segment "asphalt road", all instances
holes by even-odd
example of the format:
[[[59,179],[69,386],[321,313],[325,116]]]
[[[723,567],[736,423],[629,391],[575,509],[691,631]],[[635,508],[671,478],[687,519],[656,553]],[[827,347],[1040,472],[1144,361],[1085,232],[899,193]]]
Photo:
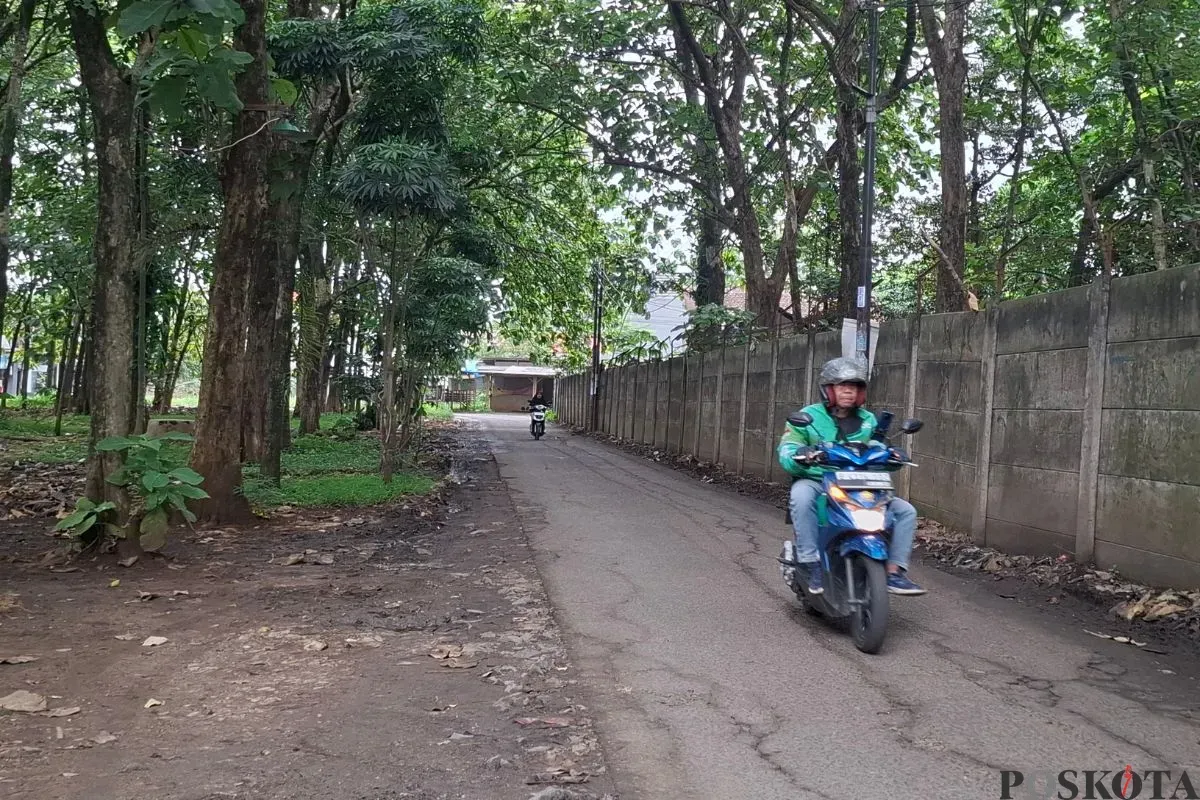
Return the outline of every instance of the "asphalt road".
[[[918,566],[912,574],[932,591],[923,598],[894,598],[888,640],[880,656],[861,655],[847,636],[804,614],[782,582],[775,557],[787,532],[778,510],[588,440],[553,430],[539,443],[529,437],[527,416],[475,416],[497,459],[572,653],[581,671],[621,800],[774,800],[904,798],[923,800],[1001,797],[1001,769],[1024,771],[1028,788],[1037,771],[1149,769],[1186,769],[1200,790],[1200,704],[1194,667],[1089,636],[1080,627],[998,598],[985,579],[964,579]],[[1059,786],[1036,796],[1055,797]]]

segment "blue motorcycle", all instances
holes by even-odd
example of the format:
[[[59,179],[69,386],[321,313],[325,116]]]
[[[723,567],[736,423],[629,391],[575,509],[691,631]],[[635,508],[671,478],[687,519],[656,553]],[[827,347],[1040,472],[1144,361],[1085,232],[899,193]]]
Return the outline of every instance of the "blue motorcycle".
[[[893,415],[883,413],[870,443],[824,442],[802,449],[794,456],[798,464],[833,467],[823,476],[823,490],[817,499],[818,537],[824,592],[817,595],[809,594],[794,555],[794,542],[789,539],[779,560],[786,581],[809,613],[818,614],[849,628],[857,648],[866,653],[878,653],[886,635],[889,602],[886,569],[890,531],[886,512],[895,492],[891,474],[905,466],[915,466],[903,450],[890,446],[887,435]],[[789,417],[789,422],[800,428],[811,427],[813,420],[810,414],[801,411]],[[900,432],[911,435],[922,428],[921,420],[912,419],[904,422]],[[789,508],[786,522],[792,522]]]

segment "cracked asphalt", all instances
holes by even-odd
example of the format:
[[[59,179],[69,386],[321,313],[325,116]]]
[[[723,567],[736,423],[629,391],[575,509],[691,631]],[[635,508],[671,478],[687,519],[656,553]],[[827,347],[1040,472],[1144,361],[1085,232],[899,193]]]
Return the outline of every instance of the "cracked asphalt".
[[[621,798],[750,800],[889,797],[923,800],[1001,797],[999,771],[1165,769],[1200,777],[1200,669],[1190,660],[1155,655],[1088,635],[1077,625],[997,598],[984,579],[965,579],[917,566],[913,575],[931,590],[924,598],[894,598],[888,640],[881,656],[861,655],[847,636],[801,611],[782,581],[775,558],[787,530],[777,509],[557,429],[537,443],[529,437],[524,415],[467,417],[482,428],[537,557],[538,566],[595,716],[606,757]]]

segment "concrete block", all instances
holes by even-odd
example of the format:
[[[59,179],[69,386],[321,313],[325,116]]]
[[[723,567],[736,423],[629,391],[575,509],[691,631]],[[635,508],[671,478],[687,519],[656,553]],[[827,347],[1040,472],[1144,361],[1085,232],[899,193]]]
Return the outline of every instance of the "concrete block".
[[[1200,411],[1200,337],[1193,338],[1116,343],[1108,346],[1103,408],[1161,409]]]
[[[1070,537],[1073,548],[1075,535],[1079,476],[1075,473],[993,464],[990,469],[987,514],[988,518],[1058,533]]]
[[[1191,337],[1200,337],[1200,266],[1191,266],[1113,279],[1111,286],[1108,337],[1109,343],[1139,340]]]
[[[781,369],[777,375],[776,397],[777,401],[798,408],[806,406],[807,389],[804,384],[806,372],[803,368],[799,369]]]
[[[815,371],[819,374],[821,367],[829,360],[842,356],[841,330],[833,331],[826,331],[819,333],[815,336]],[[814,385],[817,379],[814,374]]]
[[[921,359],[932,361],[980,361],[982,357],[984,322],[984,315],[974,312],[959,312],[946,314],[938,314],[922,317],[920,324],[919,352]]]
[[[1118,569],[1122,575],[1151,586],[1191,589],[1200,588],[1200,563],[1194,561],[1104,541],[1097,541],[1095,545],[1095,563],[1103,569]]]
[[[791,336],[778,339],[778,364],[780,370],[804,370],[807,364],[808,352],[808,338],[804,336]]]
[[[746,409],[746,429],[749,436],[749,432],[769,430],[773,429],[773,420],[771,419],[770,410],[767,403],[759,401],[755,402],[747,402]]]
[[[1098,549],[1101,541],[1125,546],[1200,563],[1200,534],[1197,527],[1200,504],[1200,486],[1101,475],[1099,481],[1096,540]]]
[[[1103,411],[1100,456],[1100,472],[1107,475],[1139,478],[1200,486],[1200,412],[1124,409]],[[1200,523],[1200,507],[1195,512]]]
[[[1080,287],[1001,303],[997,310],[997,354],[1006,354],[1087,347],[1088,341],[1090,303],[1088,287]]]
[[[868,394],[868,406],[873,410],[890,410],[898,416],[902,416],[907,396],[908,364],[903,364],[876,365]]]
[[[963,533],[969,533],[971,526],[971,513],[964,514],[910,497],[910,501],[917,509],[921,516],[935,521],[945,526],[951,530]]]
[[[928,456],[922,456],[916,459],[919,467],[911,469],[910,499],[914,504],[919,502],[940,509],[953,515],[962,524],[956,523],[955,528],[969,532],[972,514],[976,503],[976,470],[974,466]]]
[[[876,369],[883,365],[894,364],[907,364],[911,353],[911,340],[913,325],[913,319],[899,319],[885,321],[880,327],[872,361]]]
[[[171,433],[180,433],[195,436],[195,420],[167,419],[152,419],[147,422],[147,436],[156,437]]]
[[[917,370],[917,409],[941,409],[964,412],[980,412],[982,407],[982,373],[981,362],[918,361]]]
[[[997,519],[988,518],[985,527],[985,545],[1008,554],[1038,556],[1057,556],[1064,553],[1074,555],[1075,541],[1074,536],[1027,526],[1020,525]]]
[[[997,410],[993,415],[990,461],[994,464],[1079,472],[1082,425],[1082,411]]]
[[[1029,409],[1034,408],[1068,410],[1078,410],[1083,408],[1086,383],[1087,349],[1054,350],[997,356],[994,387],[994,407],[998,409]]]
[[[925,455],[974,465],[977,457],[982,419],[980,414],[956,412],[937,409],[919,409],[918,414],[925,426],[912,440],[911,446],[919,462]],[[894,422],[893,430],[898,429],[898,422]]]

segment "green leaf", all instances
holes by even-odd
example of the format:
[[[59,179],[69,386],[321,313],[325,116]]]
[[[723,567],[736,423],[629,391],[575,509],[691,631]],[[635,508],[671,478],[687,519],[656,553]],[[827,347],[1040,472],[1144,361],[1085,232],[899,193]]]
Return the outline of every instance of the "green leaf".
[[[207,56],[211,49],[209,42],[203,31],[191,25],[180,28],[177,32],[177,42],[180,49],[198,61],[204,60]]]
[[[154,471],[143,474],[141,481],[143,487],[150,492],[170,485],[170,478],[165,473]]]
[[[271,80],[271,88],[277,98],[285,105],[290,106],[294,105],[299,96],[299,92],[296,86],[291,81],[281,78],[276,78]]]
[[[142,520],[140,526],[140,533],[147,534],[160,533],[164,535],[168,528],[168,516],[166,510],[161,508],[157,508],[147,514]]]
[[[211,496],[205,491],[195,486],[184,484],[174,487],[173,492],[186,498],[193,499],[206,499]]]
[[[201,64],[196,74],[197,89],[201,96],[224,109],[235,113],[241,110],[242,103],[237,94],[235,86],[229,70],[213,64]]]
[[[112,485],[119,486],[124,486],[128,483],[131,476],[129,471],[126,467],[122,467],[106,478],[106,482]]]
[[[151,89],[150,96],[151,107],[159,110],[166,119],[170,121],[183,119],[184,115],[183,102],[187,94],[189,83],[188,77],[183,75],[166,75],[155,81]]]
[[[93,507],[93,511],[98,514],[108,511],[114,510],[118,507],[112,502],[106,501]]]
[[[94,511],[90,509],[76,511],[63,519],[55,526],[55,530],[60,531],[72,530],[82,526],[84,521],[92,517],[92,521],[85,527],[91,527],[95,520],[96,515]]]
[[[169,15],[176,7],[176,0],[138,0],[118,15],[117,30],[123,37],[131,37],[163,24]]]
[[[203,482],[204,477],[190,468],[186,467],[180,467],[172,470],[168,473],[168,477],[179,482],[196,486]]]
[[[166,545],[167,539],[167,532],[165,531],[155,531],[148,533],[143,533],[140,537],[140,543],[143,549],[148,552],[156,552],[162,549]]]
[[[185,509],[180,509],[181,513],[186,520],[190,523],[196,522],[198,518],[195,513],[188,509],[184,508]]]

